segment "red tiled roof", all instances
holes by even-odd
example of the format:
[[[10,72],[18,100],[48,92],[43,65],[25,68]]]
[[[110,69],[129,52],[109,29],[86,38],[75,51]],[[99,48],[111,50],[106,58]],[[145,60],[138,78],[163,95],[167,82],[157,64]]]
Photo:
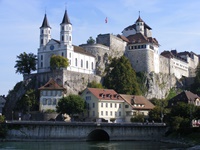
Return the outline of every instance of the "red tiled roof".
[[[157,40],[156,39],[151,37],[147,37],[140,33],[137,33],[133,35],[130,35],[126,38],[128,39],[130,43],[153,43],[157,45],[159,45]]]
[[[91,88],[87,88],[94,96],[100,100],[123,100],[123,98],[116,92],[112,89],[105,89]]]
[[[130,42],[125,36],[117,34],[119,35],[116,36],[122,39],[122,40],[128,42],[129,43]]]
[[[58,85],[54,79],[50,78],[50,79],[45,85],[40,87],[39,90],[65,90],[65,88],[61,87],[63,86]]]
[[[143,96],[131,95],[120,94],[121,97],[131,106],[132,106],[132,109],[138,109],[142,110],[141,109],[145,110],[149,110],[154,108],[155,106],[148,100]],[[136,106],[133,105],[136,104]],[[141,106],[144,105],[144,107]]]

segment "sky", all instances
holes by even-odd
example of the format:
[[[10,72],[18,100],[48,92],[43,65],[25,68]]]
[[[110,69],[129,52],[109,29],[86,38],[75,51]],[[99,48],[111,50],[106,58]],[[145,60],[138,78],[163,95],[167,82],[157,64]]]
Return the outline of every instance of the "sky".
[[[23,80],[23,75],[16,72],[16,68],[14,68],[18,55],[24,52],[37,54],[37,50],[39,47],[39,38],[40,32],[39,28],[42,24],[45,12],[46,13],[51,29],[51,38],[59,40],[60,28],[60,24],[63,18],[64,12],[67,8],[68,15],[73,27],[73,45],[85,44],[91,35],[96,40],[97,35],[110,33],[115,35],[119,34],[128,26],[134,24],[138,17],[140,11],[140,16],[146,24],[152,28],[152,36],[157,39],[160,45],[159,51],[170,50],[175,49],[179,52],[184,51],[192,51],[199,55],[200,53],[200,4],[200,0],[61,0],[57,1],[53,0],[0,0],[0,53],[1,51],[0,60],[0,82],[1,86],[0,91],[0,95],[7,95],[10,89],[11,91],[16,83]],[[107,16],[108,23],[104,23]]]

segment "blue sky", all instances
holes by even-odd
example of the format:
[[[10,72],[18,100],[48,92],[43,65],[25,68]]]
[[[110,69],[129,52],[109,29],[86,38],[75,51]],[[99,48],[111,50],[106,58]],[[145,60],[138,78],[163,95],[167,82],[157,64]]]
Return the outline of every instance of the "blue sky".
[[[0,48],[1,52],[0,59],[0,71],[1,69],[0,80],[1,86],[0,91],[0,95],[7,95],[8,91],[12,89],[16,83],[22,80],[22,75],[15,73],[15,67],[16,56],[23,52],[32,53],[37,54],[37,50],[39,46],[39,28],[41,25],[46,11],[49,23],[52,28],[52,38],[59,40],[60,25],[66,7],[73,27],[73,44],[78,45],[85,43],[90,36],[96,38],[98,34],[103,34],[107,33],[120,34],[123,29],[128,26],[134,24],[134,23],[138,17],[140,10],[140,16],[152,29],[152,36],[158,40],[160,44],[160,52],[166,50],[177,49],[177,51],[192,51],[199,54],[200,32],[200,0],[117,0],[61,0],[57,1],[53,0],[33,0],[29,1],[25,0],[0,0]],[[108,19],[108,24],[105,23],[106,16]]]

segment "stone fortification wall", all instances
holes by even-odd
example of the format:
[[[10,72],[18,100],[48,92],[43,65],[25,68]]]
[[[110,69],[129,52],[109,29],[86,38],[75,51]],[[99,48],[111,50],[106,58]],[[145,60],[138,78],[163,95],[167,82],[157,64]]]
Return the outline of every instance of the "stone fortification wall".
[[[170,67],[171,63],[170,65],[170,59],[167,58],[161,55],[160,54],[159,63],[160,61],[159,65],[160,63],[159,67],[161,67],[159,69],[161,73],[166,74],[170,74]]]
[[[83,44],[79,46],[83,47],[87,52],[91,53],[96,56],[96,74],[99,75],[103,75],[105,68],[109,62],[109,57],[112,58],[116,57],[120,57],[124,55],[125,48],[126,44],[126,42],[125,42],[119,38],[111,34],[101,34],[97,36],[96,43],[98,44]]]
[[[86,88],[89,82],[95,81],[99,83],[101,82],[101,77],[96,75],[88,74],[81,73],[77,72],[70,71],[66,69],[62,69],[64,70],[60,70],[52,72],[40,73],[36,74],[32,74],[32,78],[34,75],[37,79],[37,87],[35,88],[38,88],[42,86],[47,82],[48,82],[50,78],[53,78],[58,84],[63,85],[63,87],[67,89],[67,95],[70,94],[78,94],[78,93]],[[26,80],[27,78],[25,75],[24,79]],[[30,79],[30,76],[29,77]]]

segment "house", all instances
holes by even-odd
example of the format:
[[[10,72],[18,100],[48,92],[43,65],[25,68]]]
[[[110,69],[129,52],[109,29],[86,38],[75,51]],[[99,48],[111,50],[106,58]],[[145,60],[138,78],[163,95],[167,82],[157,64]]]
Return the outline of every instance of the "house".
[[[182,102],[190,104],[194,104],[196,106],[200,106],[200,97],[196,94],[193,93],[189,91],[184,91],[182,92],[176,96],[169,100],[169,102],[168,106],[171,107],[175,105],[179,102]]]
[[[101,121],[105,120],[108,122],[113,122],[111,121],[119,122],[123,122],[125,114],[124,113],[124,100],[118,93],[111,89],[106,89],[90,88],[86,88],[81,95],[81,96],[85,101],[87,105],[87,111],[84,115],[84,116],[88,121],[92,121],[96,120],[97,121]]]
[[[3,95],[4,96],[0,96],[0,115],[2,115],[2,112],[6,102],[5,96]]]
[[[45,85],[39,88],[40,94],[39,111],[44,112],[49,109],[54,110],[56,110],[56,106],[59,99],[62,98],[66,91],[66,89],[61,86],[58,84],[57,84],[55,80],[51,78]]]
[[[134,117],[139,114],[141,114],[145,116],[145,117],[149,117],[148,116],[149,111],[153,109],[155,106],[148,100],[143,96],[131,95],[120,94],[120,95],[125,101],[124,106],[125,120],[126,122],[130,122],[130,119]]]

